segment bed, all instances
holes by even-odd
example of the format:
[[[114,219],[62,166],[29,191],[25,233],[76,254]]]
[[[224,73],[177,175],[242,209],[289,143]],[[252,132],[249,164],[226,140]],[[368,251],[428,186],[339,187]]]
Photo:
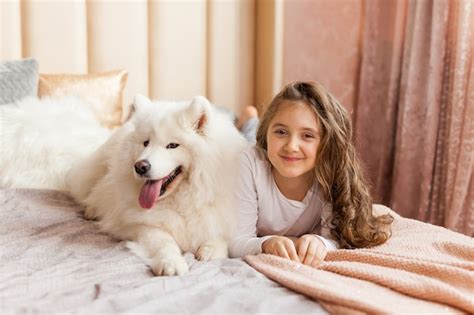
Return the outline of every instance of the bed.
[[[0,189],[0,314],[75,313],[190,313],[194,314],[255,313],[299,313],[326,314],[325,310],[315,301],[280,285],[258,272],[241,259],[223,259],[205,263],[197,261],[190,253],[184,257],[190,265],[190,273],[180,277],[154,277],[143,261],[128,250],[123,242],[114,239],[99,231],[94,222],[85,220],[82,215],[82,208],[64,192],[49,190],[17,189]]]
[[[383,245],[367,249],[330,251],[324,262],[315,269],[271,255],[248,256],[243,259],[222,259],[209,262],[198,262],[189,252],[184,256],[190,266],[190,273],[180,277],[154,277],[142,259],[131,253],[122,242],[100,232],[94,222],[83,219],[83,209],[64,191],[25,189],[0,189],[0,314],[103,313],[135,313],[250,314],[263,313],[310,314],[413,313],[438,313],[445,314],[474,313],[474,240],[467,236],[433,225],[401,217],[386,207],[376,206],[376,211],[390,211],[394,218],[392,238]]]

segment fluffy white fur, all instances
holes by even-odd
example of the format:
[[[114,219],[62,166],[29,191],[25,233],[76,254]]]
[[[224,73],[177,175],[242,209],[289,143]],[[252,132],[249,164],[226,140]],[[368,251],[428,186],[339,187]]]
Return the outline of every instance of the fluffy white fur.
[[[193,252],[199,260],[227,257],[227,247],[235,222],[232,195],[238,154],[247,144],[228,118],[214,111],[205,97],[197,97],[191,102],[153,104],[147,97],[138,96],[135,101],[135,110],[128,122],[107,138],[107,132],[78,114],[70,116],[77,109],[66,110],[51,104],[51,110],[42,109],[45,121],[43,127],[52,126],[62,131],[58,134],[44,134],[36,130],[37,122],[25,104],[8,113],[0,113],[2,124],[0,139],[7,135],[1,153],[8,153],[12,161],[26,155],[26,159],[14,164],[17,169],[21,169],[21,179],[5,158],[1,158],[1,170],[8,170],[6,176],[2,175],[2,185],[10,187],[30,187],[26,163],[37,165],[43,163],[47,172],[38,176],[34,186],[39,187],[43,184],[49,188],[64,188],[86,207],[86,217],[97,219],[102,229],[118,238],[133,241],[128,244],[134,252],[147,259],[155,275],[183,275],[189,270],[181,252]],[[151,209],[143,209],[138,201],[143,185],[147,179],[159,179],[167,176],[180,165],[182,171],[168,187]],[[133,169],[136,162],[147,159],[152,167],[144,178]],[[33,139],[28,146],[22,141],[24,148],[8,152],[15,144],[15,138]],[[79,127],[82,123],[82,128],[69,132],[63,132],[72,126]],[[175,148],[170,148],[169,143],[180,144]],[[56,119],[47,118],[49,114],[55,114]],[[57,171],[52,171],[55,165],[59,166]],[[90,138],[97,131],[97,138]],[[90,151],[95,145],[96,151]]]
[[[40,188],[66,190],[65,174],[71,167],[72,163],[91,154],[110,135],[110,131],[102,128],[85,104],[78,99],[70,97],[61,99],[47,98],[41,100],[31,97],[16,103],[0,106],[0,187],[31,188]]]

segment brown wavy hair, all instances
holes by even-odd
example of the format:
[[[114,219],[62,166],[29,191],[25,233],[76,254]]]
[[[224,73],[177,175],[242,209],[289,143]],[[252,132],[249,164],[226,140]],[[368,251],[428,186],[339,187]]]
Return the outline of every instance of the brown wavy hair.
[[[340,104],[321,84],[314,82],[293,82],[284,87],[282,91],[274,97],[264,113],[257,131],[257,146],[267,151],[267,134],[271,121],[278,110],[281,103],[285,101],[305,102],[315,111],[319,125],[321,139],[319,145],[316,156],[315,179],[320,185],[324,198],[332,205],[331,232],[332,236],[339,241],[340,246],[344,248],[357,248],[375,246],[383,243],[389,239],[391,235],[390,225],[394,218],[388,214],[375,217],[372,211],[373,203],[368,186],[357,158],[354,146],[352,142],[352,124],[348,113]]]

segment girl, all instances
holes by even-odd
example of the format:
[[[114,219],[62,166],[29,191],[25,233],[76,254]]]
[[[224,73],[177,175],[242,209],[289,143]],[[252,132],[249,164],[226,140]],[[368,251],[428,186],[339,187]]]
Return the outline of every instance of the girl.
[[[276,255],[308,265],[315,266],[324,259],[328,250],[340,248],[354,248],[374,246],[384,243],[390,236],[390,224],[393,219],[390,215],[375,217],[372,213],[372,202],[367,185],[364,179],[351,141],[352,131],[349,115],[333,96],[320,84],[312,82],[294,82],[286,86],[270,103],[258,127],[255,146],[245,151],[241,154],[238,188],[235,195],[237,200],[240,218],[237,232],[230,245],[230,257],[240,257],[250,254],[264,253]]]

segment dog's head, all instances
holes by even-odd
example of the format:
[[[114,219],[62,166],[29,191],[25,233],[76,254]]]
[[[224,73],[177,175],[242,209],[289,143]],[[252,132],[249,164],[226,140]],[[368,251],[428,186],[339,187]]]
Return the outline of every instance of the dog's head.
[[[158,202],[173,194],[182,182],[188,178],[192,169],[198,147],[202,146],[203,139],[206,135],[209,120],[211,116],[211,105],[205,97],[195,97],[191,102],[165,102],[153,103],[146,96],[136,95],[132,109],[132,113],[128,123],[133,124],[134,128],[129,137],[129,152],[131,157],[130,161],[133,165],[131,171],[136,180],[140,183],[141,187],[138,199],[140,206],[146,209],[150,209]]]

